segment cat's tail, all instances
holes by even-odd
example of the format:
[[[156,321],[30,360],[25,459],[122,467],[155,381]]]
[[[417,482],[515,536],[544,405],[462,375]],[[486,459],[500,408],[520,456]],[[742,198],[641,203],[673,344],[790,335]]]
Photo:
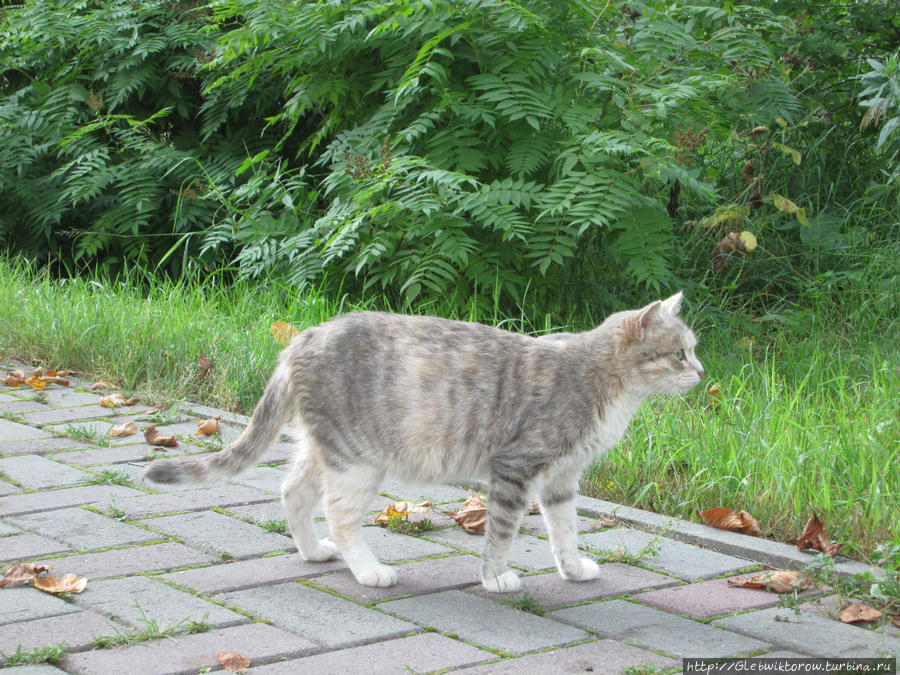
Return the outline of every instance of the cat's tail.
[[[195,457],[156,460],[149,465],[144,473],[144,478],[157,483],[169,484],[188,483],[210,483],[231,477],[252,467],[276,440],[284,423],[288,421],[292,402],[290,370],[287,359],[282,359],[269,381],[248,425],[239,438],[225,449],[214,454]]]

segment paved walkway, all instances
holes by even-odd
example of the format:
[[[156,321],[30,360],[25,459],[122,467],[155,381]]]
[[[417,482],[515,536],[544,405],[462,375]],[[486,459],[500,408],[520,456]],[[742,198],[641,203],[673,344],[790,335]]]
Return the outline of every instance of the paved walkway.
[[[73,379],[68,388],[50,384],[38,399],[28,387],[0,389],[0,571],[13,561],[49,561],[58,577],[70,572],[89,579],[84,593],[59,599],[28,586],[0,589],[0,663],[65,642],[64,654],[53,664],[11,667],[0,673],[190,673],[219,671],[218,652],[233,651],[251,657],[253,673],[397,673],[447,671],[474,673],[619,673],[631,666],[679,671],[682,657],[777,656],[900,656],[900,632],[889,625],[876,632],[834,620],[835,597],[810,595],[799,610],[779,608],[778,595],[729,587],[724,579],[769,565],[799,567],[812,557],[791,547],[586,498],[579,500],[581,542],[587,553],[604,562],[599,579],[581,584],[563,582],[555,571],[540,516],[527,516],[511,560],[525,574],[524,591],[510,598],[483,592],[477,578],[482,537],[467,534],[441,513],[467,498],[467,491],[451,486],[425,488],[388,483],[372,512],[396,499],[433,500],[438,509],[429,517],[437,528],[415,537],[372,526],[364,531],[380,559],[398,565],[400,584],[385,590],[358,586],[340,561],[307,564],[296,553],[289,537],[274,530],[283,518],[277,492],[290,447],[280,442],[261,465],[227,486],[163,491],[140,482],[140,474],[152,451],[141,435],[103,440],[112,424],[134,419],[143,430],[148,407],[101,408],[89,382]],[[237,437],[245,417],[185,403],[177,420],[158,426],[162,432],[178,434],[179,447],[156,453],[169,456],[210,450],[192,435],[199,419],[220,413],[224,441]],[[94,649],[96,638],[134,635],[155,625],[166,637]],[[842,572],[858,571],[860,564],[843,562]],[[0,362],[3,373],[17,364]]]

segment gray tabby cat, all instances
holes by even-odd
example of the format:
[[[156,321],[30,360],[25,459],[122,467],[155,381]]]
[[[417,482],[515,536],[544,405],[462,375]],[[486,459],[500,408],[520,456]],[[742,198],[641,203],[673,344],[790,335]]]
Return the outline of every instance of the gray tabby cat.
[[[475,478],[489,481],[488,515],[481,578],[485,588],[499,593],[519,589],[520,579],[507,565],[509,547],[533,494],[537,494],[560,575],[566,580],[588,580],[599,575],[597,563],[578,554],[574,502],[580,475],[590,459],[608,451],[623,435],[630,419],[646,398],[656,394],[686,392],[700,381],[704,370],[694,354],[695,336],[677,316],[682,297],[680,293],[637,310],[615,313],[591,332],[530,337],[478,324],[426,317],[367,312],[346,315],[299,333],[285,349],[245,432],[225,450],[212,456],[157,460],[146,469],[146,478],[159,483],[207,482],[228,478],[255,465],[288,421],[295,420],[303,431],[302,441],[282,487],[282,499],[295,544],[306,561],[325,561],[342,555],[359,584],[390,587],[398,579],[394,568],[380,564],[362,538],[361,521],[386,474],[416,482],[441,482]],[[322,498],[332,539],[318,539],[311,516]]]

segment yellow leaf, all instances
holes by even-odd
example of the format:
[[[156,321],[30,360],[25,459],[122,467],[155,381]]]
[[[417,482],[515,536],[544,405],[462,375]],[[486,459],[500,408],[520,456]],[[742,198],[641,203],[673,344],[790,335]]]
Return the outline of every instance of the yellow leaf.
[[[779,210],[786,213],[795,214],[799,207],[791,200],[781,195],[774,193],[772,196],[773,205]]]
[[[81,593],[84,589],[88,579],[80,579],[74,574],[70,573],[60,578],[54,577],[36,577],[33,582],[34,587],[45,592],[53,594],[62,593]]]
[[[39,377],[35,376],[27,380],[27,384],[36,391],[42,391],[46,386],[46,382]]]
[[[748,231],[742,231],[739,236],[740,240],[744,243],[744,250],[749,253],[753,251],[757,246],[757,240],[754,234]]]
[[[800,152],[781,143],[773,142],[772,145],[783,152],[792,156],[793,162],[797,165],[801,165],[802,156]]]
[[[218,433],[219,429],[219,422],[220,416],[217,416],[198,422],[198,429],[194,436],[205,435],[213,435]]]
[[[800,223],[805,226],[809,228],[809,223],[806,217],[805,210],[804,208],[798,208],[795,214],[795,216]]]
[[[782,117],[778,117],[775,121],[783,128],[787,127],[788,126],[788,122]]]
[[[427,501],[417,504],[407,501],[401,501],[387,505],[374,519],[373,522],[380,525],[385,525],[394,520],[405,519],[412,513],[431,513],[431,501]]]
[[[296,335],[300,332],[297,328],[287,322],[279,321],[274,321],[270,327],[270,332],[276,340],[282,344],[287,345],[292,339]]]

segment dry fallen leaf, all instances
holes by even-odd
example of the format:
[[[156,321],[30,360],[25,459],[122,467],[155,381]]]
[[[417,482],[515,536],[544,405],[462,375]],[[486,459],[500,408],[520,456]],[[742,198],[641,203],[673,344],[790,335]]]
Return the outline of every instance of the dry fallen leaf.
[[[57,374],[52,375],[48,374],[39,377],[46,384],[58,384],[62,386],[69,386],[70,382],[69,380],[62,376]],[[60,372],[66,372],[65,370]],[[51,372],[56,372],[54,371],[48,371]]]
[[[251,661],[249,657],[235,652],[228,651],[218,652],[217,658],[221,666],[226,670],[230,672],[240,672],[250,667]]]
[[[62,593],[81,593],[84,589],[88,579],[80,579],[74,574],[70,573],[60,578],[54,577],[36,577],[33,582],[34,587],[45,592],[53,594]]]
[[[213,362],[211,358],[201,353],[198,356],[198,372],[197,377],[200,382],[205,381],[213,367]]]
[[[781,594],[804,590],[812,585],[811,579],[805,575],[793,570],[771,570],[757,573],[748,578],[736,578],[728,579],[727,583],[732,586],[748,588],[761,589]]]
[[[698,511],[698,515],[706,524],[719,529],[734,531],[744,534],[755,536],[759,536],[761,533],[758,523],[749,512],[745,510],[737,511],[723,507],[714,508],[702,513]]]
[[[219,429],[219,421],[222,416],[217,416],[198,422],[198,429],[194,436],[205,435],[213,435],[218,433]]]
[[[107,435],[110,437],[121,437],[136,434],[138,430],[137,425],[133,422],[126,422],[112,427]]]
[[[824,523],[818,519],[817,514],[814,512],[808,521],[797,543],[798,550],[811,549],[820,551],[831,557],[839,553],[843,545],[831,543],[827,533],[827,529]]]
[[[91,391],[101,391],[112,388],[112,385],[106,382],[102,381],[97,381],[90,387]]]
[[[8,567],[3,578],[0,581],[0,588],[17,584],[26,583],[32,580],[40,574],[48,572],[52,569],[52,565],[44,565],[33,563],[27,563],[19,562],[13,564]]]
[[[845,623],[851,623],[875,621],[881,618],[882,614],[880,611],[862,602],[856,602],[842,611],[839,616],[840,620]]]
[[[144,429],[145,440],[151,445],[169,447],[175,447],[178,445],[175,435],[166,436],[157,430],[155,426],[151,426]]]
[[[37,391],[42,391],[46,386],[46,382],[39,377],[34,376],[29,379],[25,382],[34,390]]]
[[[444,512],[452,518],[465,530],[470,533],[479,534],[483,534],[485,530],[486,520],[486,503],[484,498],[478,494],[472,494],[465,502],[462,508],[457,511]]]
[[[23,374],[19,371],[9,371],[5,377],[3,383],[7,386],[20,386],[26,383],[26,379]]]
[[[427,501],[417,504],[407,501],[401,501],[387,505],[374,519],[373,522],[380,525],[385,525],[393,520],[401,518],[406,518],[412,513],[431,513],[431,501]]]
[[[270,326],[270,332],[276,340],[282,344],[287,345],[295,335],[299,334],[300,331],[295,327],[289,323],[281,321],[275,321]]]
[[[111,408],[121,406],[133,406],[139,402],[139,398],[134,396],[127,398],[122,393],[115,393],[100,398],[99,404],[104,407]]]

